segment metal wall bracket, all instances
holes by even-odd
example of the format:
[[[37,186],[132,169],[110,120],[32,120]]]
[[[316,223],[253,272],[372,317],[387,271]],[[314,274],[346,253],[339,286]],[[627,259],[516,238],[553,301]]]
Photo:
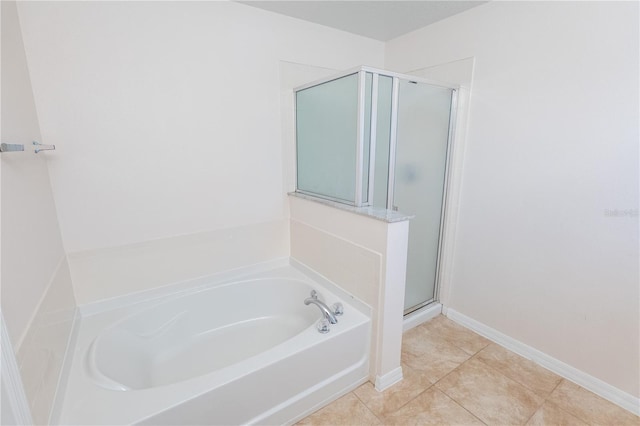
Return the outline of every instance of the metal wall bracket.
[[[1,143],[0,146],[0,152],[11,152],[24,151],[24,145],[22,144],[13,144]]]
[[[0,152],[20,152],[25,150],[23,144],[16,144],[0,143]],[[34,151],[37,155],[40,151],[55,150],[55,145],[44,145],[37,141],[33,141],[32,145],[36,147]]]
[[[55,150],[55,145],[44,145],[36,141],[33,141],[33,145],[37,147],[36,148],[34,152],[37,154],[38,153],[41,151],[51,150]]]

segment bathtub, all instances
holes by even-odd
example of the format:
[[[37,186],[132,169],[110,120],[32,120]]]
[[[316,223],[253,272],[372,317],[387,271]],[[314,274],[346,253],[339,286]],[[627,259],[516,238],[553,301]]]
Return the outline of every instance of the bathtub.
[[[371,321],[365,310],[337,288],[328,287],[291,266],[283,266],[234,279],[199,279],[175,294],[88,316],[82,318],[59,424],[225,424],[285,424],[294,422],[367,380]],[[327,334],[320,334],[315,327],[322,314],[316,306],[303,304],[313,288],[327,304],[342,302],[345,312]]]

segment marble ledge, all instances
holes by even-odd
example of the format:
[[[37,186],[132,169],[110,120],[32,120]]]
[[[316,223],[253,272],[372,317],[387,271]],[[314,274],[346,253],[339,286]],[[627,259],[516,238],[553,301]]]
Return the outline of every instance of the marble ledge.
[[[399,222],[413,219],[416,215],[407,214],[400,212],[374,207],[357,207],[337,202],[316,197],[296,192],[289,192],[288,195],[290,196],[307,200],[335,208],[371,218],[377,220],[389,223]]]

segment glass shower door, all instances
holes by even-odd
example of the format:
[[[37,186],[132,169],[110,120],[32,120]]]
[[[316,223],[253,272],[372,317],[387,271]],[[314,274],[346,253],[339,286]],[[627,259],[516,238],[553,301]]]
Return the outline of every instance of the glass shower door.
[[[405,301],[405,313],[415,310],[434,300],[436,283],[441,221],[444,192],[450,117],[453,90],[446,88],[403,80],[399,80],[399,91],[397,125],[397,135],[393,192],[393,208],[402,212],[416,215],[410,222]]]

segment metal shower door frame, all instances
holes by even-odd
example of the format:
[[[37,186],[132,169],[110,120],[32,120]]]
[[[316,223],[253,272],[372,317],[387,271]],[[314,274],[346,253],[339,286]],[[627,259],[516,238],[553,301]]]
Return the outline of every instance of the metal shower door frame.
[[[358,74],[357,130],[355,180],[355,200],[351,202],[333,197],[298,189],[297,124],[294,128],[296,145],[295,179],[296,185],[296,192],[311,196],[357,207],[368,207],[372,205],[375,182],[374,180],[377,114],[378,104],[378,84],[379,76],[392,77],[392,95],[390,144],[387,191],[387,209],[392,210],[395,165],[395,151],[397,144],[397,114],[399,98],[399,83],[400,79],[417,82],[450,89],[455,93],[458,87],[450,85],[437,81],[394,72],[366,66],[361,66],[344,71],[338,74],[323,78],[294,88],[294,115],[297,109],[297,92],[349,76]],[[365,141],[366,79],[368,73],[372,74],[370,132],[370,141]],[[369,143],[368,187],[364,189],[364,150],[365,142]],[[294,124],[298,117],[294,116]]]
[[[375,183],[374,179],[375,171],[375,154],[377,141],[378,84],[380,75],[392,78],[391,109],[386,209],[395,210],[393,203],[395,188],[395,169],[398,128],[398,119],[400,80],[404,80],[444,88],[451,90],[451,100],[446,153],[442,203],[440,218],[435,278],[435,285],[433,298],[406,310],[405,315],[420,309],[439,299],[440,284],[442,272],[441,264],[442,256],[443,238],[446,220],[447,200],[451,178],[451,165],[457,118],[457,105],[460,86],[448,84],[438,81],[366,66],[361,66],[315,81],[294,88],[294,112],[297,92],[348,76],[358,74],[358,95],[355,192],[355,199],[353,203],[348,203],[342,200],[298,189],[297,164],[297,126],[295,126],[296,136],[296,169],[295,173],[296,185],[296,191],[308,195],[358,207],[367,207],[372,206]],[[372,73],[370,132],[369,149],[368,186],[366,190],[367,198],[363,202],[363,196],[365,192],[363,175],[364,169],[364,152],[366,84],[367,73]]]

